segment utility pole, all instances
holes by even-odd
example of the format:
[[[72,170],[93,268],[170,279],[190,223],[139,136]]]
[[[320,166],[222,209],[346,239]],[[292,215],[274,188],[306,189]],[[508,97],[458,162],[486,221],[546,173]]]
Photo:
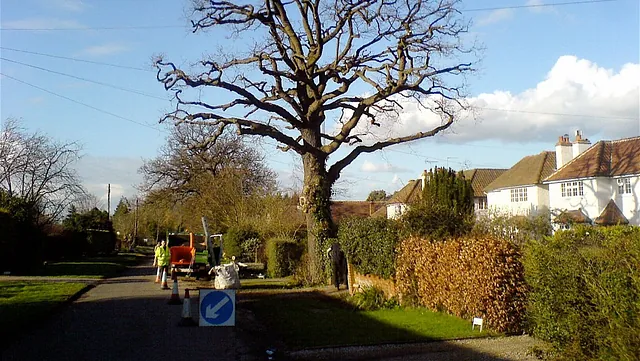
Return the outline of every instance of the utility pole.
[[[110,220],[110,184],[108,184],[108,198],[107,200],[108,204],[107,209],[108,207],[107,211],[108,215],[108,220]]]
[[[134,234],[130,249],[133,250],[134,246],[135,248],[138,232],[138,199],[136,195],[136,199],[134,213]]]

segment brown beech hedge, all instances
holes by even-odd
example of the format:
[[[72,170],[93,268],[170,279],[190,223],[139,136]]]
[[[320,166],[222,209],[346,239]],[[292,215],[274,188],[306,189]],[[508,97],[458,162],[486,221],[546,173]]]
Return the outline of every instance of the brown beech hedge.
[[[424,306],[434,310],[444,311],[468,319],[475,317],[483,317],[485,324],[496,331],[511,333],[523,331],[524,325],[527,287],[524,280],[524,272],[521,253],[517,247],[508,241],[491,236],[466,236],[460,238],[443,241],[432,241],[415,238],[410,238],[401,242],[398,249],[396,267],[396,284],[404,304],[412,303]]]

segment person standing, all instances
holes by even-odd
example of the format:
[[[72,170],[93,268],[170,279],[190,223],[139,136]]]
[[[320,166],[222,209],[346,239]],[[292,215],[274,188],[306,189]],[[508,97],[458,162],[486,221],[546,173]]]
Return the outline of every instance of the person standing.
[[[157,244],[155,251],[154,266],[158,266],[157,277],[157,282],[160,282],[159,278],[162,277],[162,288],[164,289],[166,285],[166,282],[170,260],[170,250],[168,245],[165,240],[161,240],[158,246]]]
[[[342,252],[340,244],[336,242],[331,245],[327,250],[327,254],[330,260],[332,268],[332,281],[338,291],[340,288],[340,284],[343,278],[342,271],[342,261],[344,258],[344,253]]]

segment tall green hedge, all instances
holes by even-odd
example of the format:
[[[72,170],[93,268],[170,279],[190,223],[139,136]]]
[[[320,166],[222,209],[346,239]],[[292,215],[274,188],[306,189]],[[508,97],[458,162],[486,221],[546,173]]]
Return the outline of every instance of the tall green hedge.
[[[454,169],[436,168],[429,171],[425,185],[419,200],[413,204],[409,208],[401,217],[403,238],[411,236],[441,240],[466,234],[472,229],[475,218],[473,199],[473,191],[470,180],[466,180],[462,172],[456,174]]]
[[[371,274],[388,279],[393,278],[395,271],[396,245],[398,241],[398,225],[396,221],[380,218],[351,218],[341,222],[339,226],[338,239],[346,255],[348,260],[355,268],[359,272],[365,274]]]
[[[251,227],[247,225],[235,225],[237,226],[230,227],[224,235],[223,238],[224,254],[225,252],[227,258],[234,256],[238,259],[243,254],[242,243],[248,239],[255,238],[259,238],[259,234]]]
[[[640,227],[619,226],[610,228],[581,227],[568,231],[561,231],[544,241],[533,241],[527,245],[525,255],[525,275],[531,290],[529,296],[529,323],[534,335],[551,343],[561,359],[598,360],[636,360],[640,352]]]
[[[267,273],[269,277],[285,277],[293,274],[300,263],[304,250],[304,245],[293,239],[285,238],[272,238],[267,241],[266,247],[267,259]]]

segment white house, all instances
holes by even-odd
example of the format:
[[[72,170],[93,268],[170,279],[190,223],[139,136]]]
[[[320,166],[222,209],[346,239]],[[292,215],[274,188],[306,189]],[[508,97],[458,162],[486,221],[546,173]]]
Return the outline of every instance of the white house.
[[[474,207],[476,215],[483,215],[488,209],[488,202],[486,193],[484,192],[484,188],[499,177],[501,175],[507,171],[507,169],[500,169],[479,168],[462,171],[466,180],[470,180],[473,191],[473,197]]]
[[[556,170],[556,152],[545,151],[538,154],[525,157],[518,162],[511,168],[503,173],[483,189],[487,194],[487,202],[490,209],[500,213],[513,216],[534,214],[540,211],[549,209],[549,196],[548,185],[541,182]]]
[[[578,131],[574,143],[569,142],[568,136],[561,137],[556,147],[556,153],[558,161],[558,170],[546,178],[543,183],[549,187],[549,207],[556,216],[553,221],[561,226],[571,222],[580,223],[593,223],[601,225],[624,224],[640,225],[640,144],[640,137],[636,137],[610,141],[600,141],[592,146]]]
[[[409,204],[418,200],[427,181],[428,173],[424,170],[419,180],[410,180],[407,185],[394,194],[387,203],[386,210],[380,210],[376,211],[373,216],[383,217],[386,211],[386,217],[390,219],[397,219],[408,209]],[[507,171],[506,169],[486,169],[481,168],[477,169],[472,169],[463,171],[465,179],[470,180],[474,194],[473,200],[476,214],[480,214],[487,209],[487,197],[483,190],[485,186],[494,180],[503,173]]]
[[[387,203],[386,210],[386,217],[389,219],[398,219],[408,208],[409,204],[418,200],[421,194],[423,187],[423,183],[426,177],[426,173],[423,172],[422,179],[416,180],[411,180],[401,189],[392,196]],[[379,210],[374,213],[373,216],[381,216],[385,210]]]

